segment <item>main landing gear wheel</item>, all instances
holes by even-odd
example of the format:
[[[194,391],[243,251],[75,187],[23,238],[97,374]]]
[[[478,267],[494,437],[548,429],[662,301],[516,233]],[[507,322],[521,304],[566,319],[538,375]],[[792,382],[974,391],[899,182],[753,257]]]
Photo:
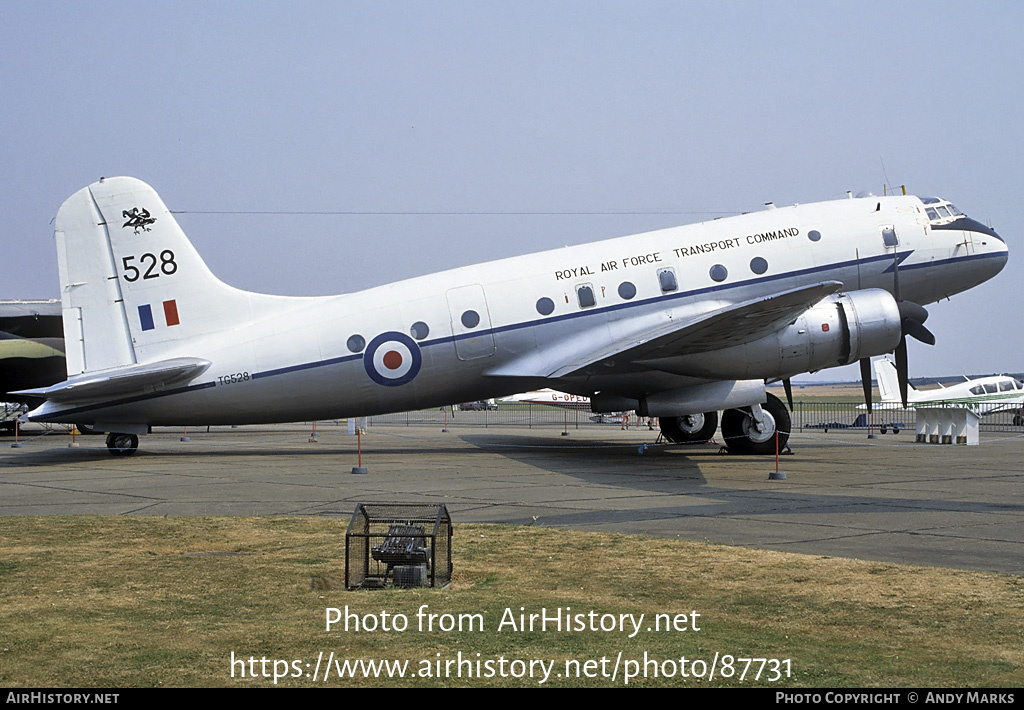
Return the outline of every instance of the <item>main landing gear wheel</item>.
[[[761,405],[764,421],[760,430],[749,408],[725,410],[722,417],[722,434],[731,453],[763,455],[775,454],[776,449],[776,432],[778,432],[778,446],[779,450],[785,447],[788,441],[791,425],[790,415],[784,404],[775,396],[769,393],[765,404]]]
[[[109,433],[106,440],[106,444],[111,455],[118,456],[130,456],[136,453],[138,446],[138,436],[133,434],[113,433]]]
[[[674,417],[661,417],[659,421],[662,432],[667,440],[673,443],[703,443],[708,441],[713,437],[718,424],[718,415],[716,411],[699,413]]]

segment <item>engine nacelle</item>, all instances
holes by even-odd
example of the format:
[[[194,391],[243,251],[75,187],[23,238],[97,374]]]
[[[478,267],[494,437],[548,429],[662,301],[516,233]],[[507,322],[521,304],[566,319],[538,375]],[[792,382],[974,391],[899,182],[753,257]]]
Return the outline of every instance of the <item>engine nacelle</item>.
[[[591,410],[597,413],[607,413],[634,410],[641,416],[664,417],[710,412],[762,403],[766,402],[765,385],[762,379],[743,381],[715,381],[652,393],[636,399],[602,393],[594,394],[591,399]]]
[[[767,337],[747,343],[709,352],[683,356],[673,363],[680,373],[717,379],[739,380],[761,378],[781,378],[852,363],[864,358],[891,352],[897,345],[901,332],[900,315],[895,299],[886,290],[870,289],[829,296],[806,311],[792,324]]]
[[[764,403],[766,398],[764,381],[759,379],[744,381],[718,381],[696,385],[650,394],[640,400],[637,412],[640,416],[665,417],[716,411]]]

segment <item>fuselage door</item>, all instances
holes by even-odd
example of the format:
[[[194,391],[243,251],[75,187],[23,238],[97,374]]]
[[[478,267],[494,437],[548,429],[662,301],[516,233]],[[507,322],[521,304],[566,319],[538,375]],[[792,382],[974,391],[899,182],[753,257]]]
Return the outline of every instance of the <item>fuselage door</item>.
[[[465,361],[492,356],[496,350],[491,329],[491,323],[483,288],[479,283],[466,286],[450,289],[446,293],[455,345],[458,358]]]

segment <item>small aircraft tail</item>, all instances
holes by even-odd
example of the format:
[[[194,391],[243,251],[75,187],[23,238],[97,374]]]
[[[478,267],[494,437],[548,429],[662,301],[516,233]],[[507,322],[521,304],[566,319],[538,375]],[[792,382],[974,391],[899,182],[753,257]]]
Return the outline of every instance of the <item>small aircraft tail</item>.
[[[224,284],[211,273],[157,193],[144,182],[128,177],[105,178],[73,194],[58,210],[55,229],[58,252],[68,376],[195,355],[191,350],[197,337],[238,328],[294,299],[245,292]]]
[[[899,387],[897,368],[886,356],[874,361],[874,368],[881,401],[887,403],[902,403]],[[914,401],[916,389],[910,384],[908,391],[908,401]]]

